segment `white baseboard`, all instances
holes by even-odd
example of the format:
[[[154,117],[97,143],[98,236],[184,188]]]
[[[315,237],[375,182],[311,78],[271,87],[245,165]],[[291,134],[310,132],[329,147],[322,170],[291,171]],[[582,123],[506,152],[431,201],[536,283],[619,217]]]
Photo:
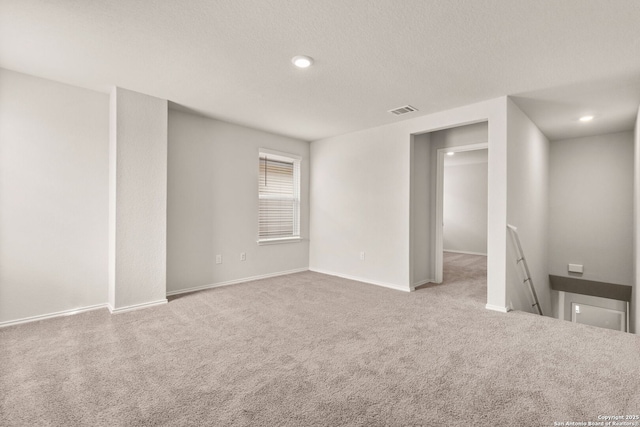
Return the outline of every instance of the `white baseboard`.
[[[320,269],[310,269],[308,270],[315,272],[328,275],[334,276],[365,283],[388,288],[405,292],[410,292],[414,289],[410,289],[393,284],[371,280],[343,274],[328,271]]]
[[[411,291],[415,291],[418,287],[429,284],[435,284],[437,283],[433,280],[429,280],[427,281],[423,281],[412,284]]]
[[[486,304],[485,308],[489,310],[495,311],[503,313],[508,313],[506,312],[511,311],[506,307],[498,306],[490,304]]]
[[[137,304],[132,305],[118,308],[114,308],[109,304],[107,304],[109,310],[111,314],[117,314],[136,310],[155,306],[165,304],[168,302],[166,298],[159,300],[145,303]]]
[[[300,268],[302,269],[297,269],[261,275],[217,283],[194,287],[171,291],[167,292],[167,296],[170,296],[184,293],[188,293],[203,290],[236,284],[244,283],[257,280],[269,278],[291,274],[301,272],[308,271],[308,268]]]
[[[468,251],[462,251],[445,249],[443,252],[456,253],[461,254],[474,255],[483,256],[487,256],[487,253],[483,253]]]
[[[15,325],[32,322],[59,317],[69,316],[81,313],[100,309],[104,308],[108,308],[108,304],[104,303],[95,305],[72,309],[57,312],[41,315],[34,316],[13,320],[8,321],[0,322],[0,328]]]
[[[435,279],[424,279],[426,280],[421,280],[413,283],[412,285],[412,289],[414,289],[417,287],[428,284],[436,284]]]

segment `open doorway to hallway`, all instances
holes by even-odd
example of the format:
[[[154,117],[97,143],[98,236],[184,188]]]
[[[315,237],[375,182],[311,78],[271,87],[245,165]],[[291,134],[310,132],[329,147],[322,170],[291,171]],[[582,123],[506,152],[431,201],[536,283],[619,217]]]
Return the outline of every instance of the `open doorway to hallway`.
[[[454,269],[465,263],[461,258],[470,257],[481,257],[482,292],[486,295],[487,260],[488,178],[488,122],[480,122],[412,136],[412,147],[411,230],[412,260],[411,269],[413,289],[429,283],[434,284],[444,283],[444,249],[465,257],[456,257],[461,263],[454,263],[449,266]],[[445,221],[445,184],[447,193],[447,217]],[[445,179],[445,169],[451,173],[449,179]]]
[[[464,272],[470,274],[473,268],[480,269],[486,278],[488,187],[488,148],[480,148],[483,144],[439,149],[439,162],[442,161],[442,200],[438,199],[438,209],[442,209],[442,219],[441,223],[442,233],[442,268],[443,280],[448,280],[447,274],[455,276]]]

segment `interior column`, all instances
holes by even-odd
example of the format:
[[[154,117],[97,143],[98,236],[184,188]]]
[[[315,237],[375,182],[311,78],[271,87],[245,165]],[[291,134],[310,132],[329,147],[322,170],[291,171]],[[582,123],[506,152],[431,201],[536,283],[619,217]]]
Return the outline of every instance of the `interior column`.
[[[111,312],[119,312],[166,303],[166,245],[167,221],[167,101],[114,86],[110,96],[109,186],[109,290],[108,301]]]

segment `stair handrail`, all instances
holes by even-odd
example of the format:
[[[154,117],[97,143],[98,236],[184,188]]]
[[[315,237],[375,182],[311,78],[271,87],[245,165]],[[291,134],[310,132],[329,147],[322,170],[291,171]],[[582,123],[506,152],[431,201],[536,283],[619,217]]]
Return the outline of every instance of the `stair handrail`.
[[[539,315],[543,315],[541,307],[533,283],[525,256],[523,251],[518,232],[516,227],[507,223],[507,227],[510,232],[514,246],[516,250],[516,254],[517,258],[516,264],[521,264],[523,267],[525,275],[525,279],[523,282],[523,284],[528,282],[530,291],[535,302],[531,307],[536,307]]]

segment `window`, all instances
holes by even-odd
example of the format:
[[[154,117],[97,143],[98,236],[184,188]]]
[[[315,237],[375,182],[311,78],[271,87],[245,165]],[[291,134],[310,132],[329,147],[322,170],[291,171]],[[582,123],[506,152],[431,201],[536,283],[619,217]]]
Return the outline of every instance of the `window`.
[[[300,236],[300,157],[268,150],[260,150],[259,157],[259,178],[258,182],[259,206],[258,212],[259,222],[259,228],[258,239],[259,243],[272,243],[295,240],[299,240]]]

